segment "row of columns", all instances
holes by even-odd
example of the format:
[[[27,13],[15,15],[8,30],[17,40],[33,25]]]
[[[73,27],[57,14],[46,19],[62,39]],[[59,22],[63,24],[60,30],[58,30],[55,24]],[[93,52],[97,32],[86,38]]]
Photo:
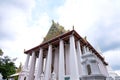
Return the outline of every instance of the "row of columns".
[[[70,64],[69,68],[70,72],[69,71],[70,77],[70,79],[73,80],[79,80],[80,75],[82,75],[81,64],[81,52],[80,43],[81,42],[77,41],[77,48],[76,50],[75,44],[75,40],[73,35],[71,35],[69,40],[70,44],[69,49],[69,66]],[[65,53],[64,46],[64,42],[61,38],[60,40],[59,45],[59,51],[56,48],[55,52],[56,51],[55,53],[59,52],[59,54],[57,54],[59,55],[55,54],[55,58],[54,61],[56,61],[57,60],[56,56],[57,56],[59,60],[58,61],[58,63],[54,62],[54,68],[55,66],[54,71],[55,69],[58,70],[57,76],[58,74],[58,80],[64,80],[65,78],[65,56],[63,55],[65,55],[64,51]],[[53,45],[49,44],[47,57],[46,62],[44,76],[44,80],[49,80],[51,77],[51,72],[52,56],[52,46]],[[37,68],[37,72],[35,76],[35,80],[41,80],[40,78],[40,74],[41,75],[43,71],[42,72],[43,65],[42,67],[43,63],[43,49],[41,48],[40,47],[39,56]],[[34,72],[35,70],[36,56],[34,51],[32,54],[29,73],[27,80],[34,80]],[[30,56],[28,53],[27,56],[25,64],[25,68],[28,68],[28,65]]]

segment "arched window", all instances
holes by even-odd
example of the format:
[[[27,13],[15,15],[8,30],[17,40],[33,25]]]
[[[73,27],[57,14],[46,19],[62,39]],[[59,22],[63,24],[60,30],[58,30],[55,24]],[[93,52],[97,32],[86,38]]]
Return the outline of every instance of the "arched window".
[[[89,64],[88,63],[87,68],[88,75],[91,75],[91,68]]]

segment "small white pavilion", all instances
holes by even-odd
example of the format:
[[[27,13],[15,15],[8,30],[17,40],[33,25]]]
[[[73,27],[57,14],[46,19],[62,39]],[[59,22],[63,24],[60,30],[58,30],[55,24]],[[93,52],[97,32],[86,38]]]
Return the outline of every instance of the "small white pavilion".
[[[63,27],[57,23],[56,23],[53,21],[52,25],[48,32],[48,33],[41,44],[28,50],[24,52],[27,56],[25,64],[23,69],[19,76],[19,80],[109,80],[109,76],[108,72],[106,68],[107,64],[104,59],[87,40],[81,37],[75,30],[69,31],[64,30],[64,27]],[[38,59],[37,67],[35,67],[36,63],[36,59]],[[31,57],[31,62],[30,60]],[[29,64],[29,68],[28,66]]]

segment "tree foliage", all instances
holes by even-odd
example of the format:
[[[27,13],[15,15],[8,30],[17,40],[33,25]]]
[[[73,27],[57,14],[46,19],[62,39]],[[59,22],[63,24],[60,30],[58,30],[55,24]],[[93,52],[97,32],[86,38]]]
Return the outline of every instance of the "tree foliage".
[[[4,79],[5,79],[9,76],[15,73],[16,71],[16,67],[14,62],[7,56],[3,57],[0,57],[0,73],[2,74],[3,78]]]

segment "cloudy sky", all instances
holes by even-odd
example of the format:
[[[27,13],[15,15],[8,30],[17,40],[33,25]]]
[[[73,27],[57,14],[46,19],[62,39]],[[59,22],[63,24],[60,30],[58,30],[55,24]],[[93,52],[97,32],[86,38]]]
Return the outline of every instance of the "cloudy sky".
[[[17,57],[16,65],[19,65],[20,62],[24,63],[26,55],[23,53],[25,49],[29,49],[41,43],[41,42],[46,34],[51,25],[51,20],[53,20],[64,26],[66,30],[67,29],[71,30],[73,25],[75,26],[75,29],[82,37],[87,36],[88,41],[98,50],[102,53],[106,60],[109,64],[115,70],[120,70],[120,63],[119,65],[120,57],[120,7],[120,0],[0,0],[0,48],[4,51],[4,55],[7,55],[13,58]]]

